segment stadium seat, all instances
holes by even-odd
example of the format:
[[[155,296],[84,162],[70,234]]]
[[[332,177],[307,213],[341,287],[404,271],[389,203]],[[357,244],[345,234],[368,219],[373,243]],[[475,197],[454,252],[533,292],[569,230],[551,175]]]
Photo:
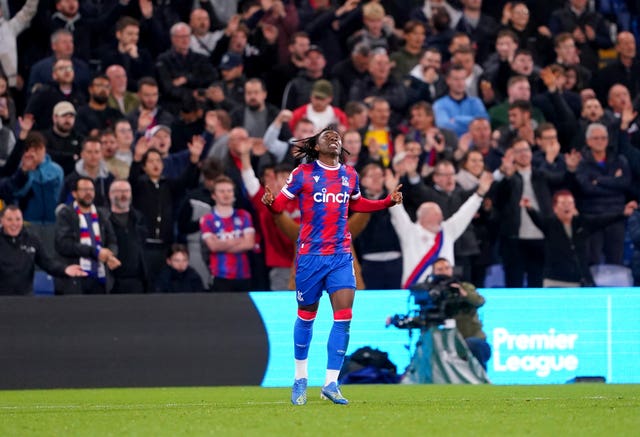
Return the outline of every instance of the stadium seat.
[[[486,275],[484,284],[484,288],[503,288],[505,285],[505,279],[504,272],[503,268],[501,264],[495,264],[490,266],[486,270]]]
[[[596,286],[623,287],[629,287],[633,286],[633,278],[631,270],[629,268],[619,265],[601,264],[599,265],[595,265],[590,268]]]
[[[36,271],[34,277],[33,287],[34,291],[34,295],[54,295],[54,281],[52,277],[43,271]]]

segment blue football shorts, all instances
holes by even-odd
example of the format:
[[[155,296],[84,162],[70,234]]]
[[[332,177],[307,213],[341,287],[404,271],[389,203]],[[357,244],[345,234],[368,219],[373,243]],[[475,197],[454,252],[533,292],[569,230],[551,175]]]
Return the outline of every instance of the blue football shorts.
[[[355,290],[356,284],[353,263],[353,258],[351,253],[345,253],[333,255],[298,255],[296,259],[296,298],[299,305],[310,305],[316,303],[320,298],[324,289],[330,294],[341,289],[351,289]]]

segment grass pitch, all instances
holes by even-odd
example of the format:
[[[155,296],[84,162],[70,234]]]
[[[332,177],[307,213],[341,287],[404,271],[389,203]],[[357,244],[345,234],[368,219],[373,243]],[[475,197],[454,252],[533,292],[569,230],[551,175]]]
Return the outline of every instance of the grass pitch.
[[[293,437],[309,435],[398,436],[510,436],[514,435],[565,436],[636,436],[640,427],[640,385],[577,384],[546,386],[441,386],[428,385],[412,386],[394,385],[342,386],[343,394],[352,402],[346,407],[319,400],[319,387],[311,387],[308,392],[309,401],[306,406],[296,407],[289,404],[290,389],[281,388],[235,387],[193,388],[0,391],[0,436],[197,436],[204,435],[227,436],[274,436]]]

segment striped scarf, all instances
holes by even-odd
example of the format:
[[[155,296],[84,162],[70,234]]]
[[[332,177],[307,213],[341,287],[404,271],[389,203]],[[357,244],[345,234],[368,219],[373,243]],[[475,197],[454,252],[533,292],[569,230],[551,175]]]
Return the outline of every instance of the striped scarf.
[[[85,215],[81,211],[76,201],[74,201],[73,208],[78,216],[80,228],[80,244],[92,246],[91,235]],[[96,206],[91,204],[91,210],[90,214],[91,218],[91,226],[95,239],[96,255],[100,252],[102,246],[99,222]],[[93,260],[89,258],[80,257],[80,265],[82,270],[93,276],[97,273],[97,277],[101,279],[105,278],[106,274],[104,263],[97,261],[97,272],[92,271]]]

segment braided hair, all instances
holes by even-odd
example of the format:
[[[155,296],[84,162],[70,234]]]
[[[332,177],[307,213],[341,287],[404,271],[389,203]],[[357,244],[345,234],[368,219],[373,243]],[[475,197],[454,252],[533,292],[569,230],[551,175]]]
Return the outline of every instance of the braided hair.
[[[319,153],[316,147],[319,138],[324,132],[331,131],[338,132],[334,125],[329,125],[313,136],[293,141],[295,147],[293,151],[293,154],[296,159],[306,159],[307,162],[313,162],[319,158]],[[339,158],[339,163],[344,163],[347,155],[351,153],[342,146]]]

